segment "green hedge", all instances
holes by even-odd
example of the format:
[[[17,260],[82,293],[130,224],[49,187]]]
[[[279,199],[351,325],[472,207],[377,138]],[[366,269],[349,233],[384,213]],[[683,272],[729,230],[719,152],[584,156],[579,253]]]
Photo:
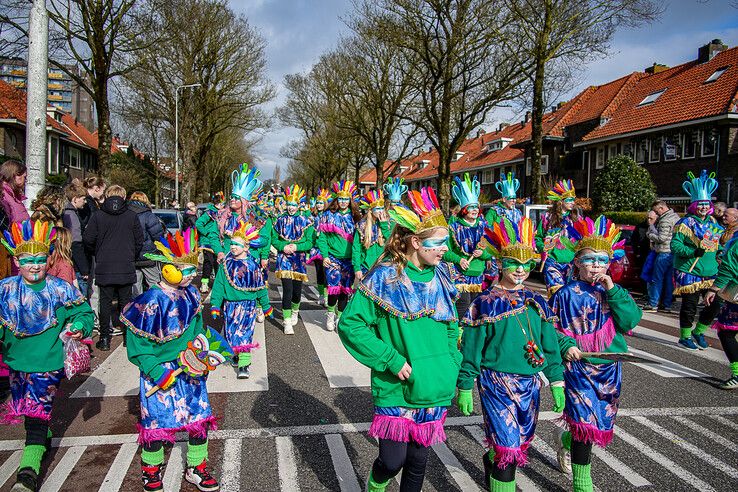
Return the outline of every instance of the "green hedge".
[[[605,211],[604,215],[611,220],[616,224],[627,225],[632,225],[636,226],[645,223],[647,216],[647,212],[619,211],[621,212],[609,212]]]

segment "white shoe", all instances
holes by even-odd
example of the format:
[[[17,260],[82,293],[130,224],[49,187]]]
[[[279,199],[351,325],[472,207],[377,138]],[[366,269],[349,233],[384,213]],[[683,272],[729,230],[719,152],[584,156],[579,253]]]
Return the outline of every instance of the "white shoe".
[[[200,291],[203,295],[204,294],[208,293],[209,289],[209,287],[208,283],[202,283],[200,289]]]
[[[563,435],[565,430],[559,427],[558,426],[556,430],[557,434],[557,442],[558,446],[557,453],[557,459],[561,473],[572,474],[570,450],[565,449],[563,443]]]
[[[265,316],[262,308],[260,306],[257,310],[256,321],[260,323],[264,322],[265,318]]]
[[[327,314],[327,322],[326,327],[327,331],[334,331],[336,327],[336,317],[335,312],[330,312],[330,310]]]
[[[284,334],[287,335],[294,335],[294,331],[293,324],[291,318],[284,320],[284,325],[283,323],[284,329]]]
[[[299,311],[300,310],[293,310],[292,313],[291,317],[291,321],[292,325],[296,325],[298,321]]]

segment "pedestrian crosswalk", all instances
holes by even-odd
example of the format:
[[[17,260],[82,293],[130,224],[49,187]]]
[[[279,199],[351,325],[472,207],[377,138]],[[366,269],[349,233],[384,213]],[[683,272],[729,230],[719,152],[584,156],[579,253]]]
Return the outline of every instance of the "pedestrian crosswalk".
[[[613,442],[605,451],[595,447],[592,470],[595,490],[604,491],[634,490],[645,487],[655,490],[736,490],[738,483],[736,436],[738,427],[738,407],[696,408],[683,407],[659,409],[624,409],[618,419]],[[211,465],[221,481],[223,492],[245,490],[276,490],[293,492],[313,489],[316,483],[335,483],[342,492],[360,492],[377,451],[373,440],[366,436],[369,422],[348,425],[332,424],[312,426],[259,429],[227,429],[210,432]],[[433,446],[423,491],[444,490],[475,491],[486,490],[481,462],[483,438],[480,416],[448,418],[446,427],[448,442]],[[530,464],[517,472],[517,484],[520,491],[566,490],[571,488],[571,477],[558,472],[556,458],[556,414],[541,411],[537,435],[529,452]],[[53,445],[58,448],[49,460],[41,491],[79,490],[71,481],[80,467],[85,467],[83,456],[101,446],[110,446],[110,436],[83,436],[85,437],[55,439]],[[110,465],[103,468],[107,471],[90,487],[105,492],[137,489],[138,485],[138,447],[135,435],[118,435],[117,451],[109,454]],[[187,444],[183,435],[169,452],[164,474],[164,491],[191,490],[183,480]],[[0,463],[0,489],[10,483],[20,460],[22,441],[3,441]],[[329,462],[319,466],[301,451],[307,439],[316,439],[311,442],[313,452],[327,457]],[[710,441],[688,440],[680,434],[686,428],[692,429]],[[266,476],[270,483],[256,482],[257,469],[272,470]],[[249,450],[260,459],[257,464],[243,461]],[[722,446],[718,455],[714,450],[714,445]],[[387,490],[396,490],[396,482]]]

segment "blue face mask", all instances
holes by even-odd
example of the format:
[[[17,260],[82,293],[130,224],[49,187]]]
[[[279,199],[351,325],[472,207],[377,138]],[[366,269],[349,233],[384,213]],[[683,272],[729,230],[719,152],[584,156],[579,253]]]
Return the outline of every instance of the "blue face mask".
[[[445,236],[441,238],[429,238],[422,241],[421,243],[424,248],[430,249],[439,248],[446,245],[449,236]]]
[[[602,265],[608,265],[610,262],[610,258],[606,255],[587,255],[580,258],[579,260],[582,265],[593,265],[597,264]]]

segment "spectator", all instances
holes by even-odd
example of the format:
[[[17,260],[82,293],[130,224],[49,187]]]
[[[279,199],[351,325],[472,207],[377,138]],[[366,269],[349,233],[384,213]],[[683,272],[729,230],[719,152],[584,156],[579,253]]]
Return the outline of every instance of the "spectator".
[[[0,248],[0,279],[5,278],[11,275],[11,266],[12,262],[11,257],[8,253],[6,248]],[[0,234],[10,227],[10,222],[3,206],[0,206]],[[0,203],[3,203],[4,187],[0,186]]]
[[[182,229],[185,230],[189,228],[194,228],[198,217],[197,214],[197,209],[195,203],[190,201],[186,203],[186,208],[183,219]]]
[[[62,216],[63,226],[70,231],[71,237],[71,256],[75,271],[78,286],[83,295],[89,300],[91,292],[90,271],[90,261],[84,247],[82,233],[83,233],[82,224],[79,214],[86,204],[87,191],[80,181],[75,180],[65,188],[65,196],[67,200]]]
[[[725,202],[715,202],[714,207],[713,217],[719,224],[724,225],[724,216],[727,206]]]
[[[70,231],[63,227],[56,227],[56,236],[54,242],[54,247],[53,252],[48,259],[48,267],[47,274],[57,277],[76,287],[74,269],[72,262],[71,255],[72,235]]]
[[[652,206],[652,210],[659,216],[650,224],[647,236],[652,244],[651,248],[656,254],[653,270],[652,279],[648,284],[648,303],[643,307],[644,312],[653,312],[657,310],[660,300],[665,312],[670,312],[673,299],[673,257],[670,245],[676,223],[680,218],[664,201],[658,200]]]
[[[154,242],[158,240],[165,235],[167,231],[157,216],[153,213],[149,199],[145,193],[141,192],[135,192],[130,196],[129,209],[137,214],[138,220],[143,233],[143,245],[136,261],[136,282],[134,290],[134,296],[139,295],[152,286],[158,283],[161,279],[160,269],[157,263],[144,257],[145,253],[153,253],[157,251]]]
[[[100,208],[100,205],[103,201],[106,188],[106,184],[102,178],[95,176],[89,176],[84,180],[83,184],[87,192],[86,200],[84,208],[79,213],[82,225],[82,229],[84,230],[93,213]]]
[[[83,233],[83,241],[87,249],[94,251],[96,261],[95,268],[95,280],[100,290],[100,338],[95,347],[103,351],[109,351],[112,334],[111,327],[111,313],[113,300],[117,300],[119,311],[131,300],[133,286],[136,281],[135,261],[139,254],[143,245],[143,233],[136,213],[128,209],[125,199],[127,190],[115,184],[106,189],[104,201],[99,211],[93,213]]]
[[[731,240],[738,228],[738,209],[734,208],[727,208],[723,216],[723,220],[725,225],[725,230],[721,236],[720,240],[720,244],[724,246]]]
[[[26,198],[25,193],[25,188],[27,176],[27,169],[24,164],[16,160],[11,159],[4,162],[0,167],[0,177],[3,183],[2,205],[9,221],[10,222],[21,222],[29,218],[29,214],[23,202]]]
[[[63,226],[62,215],[64,204],[64,194],[57,186],[45,186],[38,194],[31,204],[31,219],[35,221],[51,222],[55,227],[59,227]]]

